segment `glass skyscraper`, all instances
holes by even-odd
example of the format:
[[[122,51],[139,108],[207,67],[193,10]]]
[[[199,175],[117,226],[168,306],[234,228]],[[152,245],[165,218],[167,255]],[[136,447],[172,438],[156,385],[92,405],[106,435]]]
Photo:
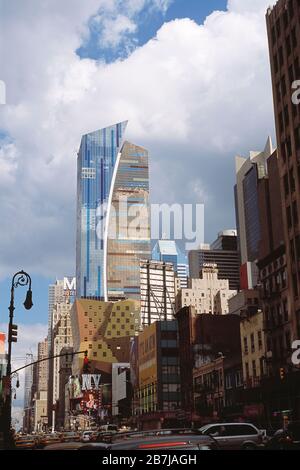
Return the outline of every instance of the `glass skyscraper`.
[[[150,221],[148,151],[122,140],[128,122],[123,122],[83,136],[78,156],[77,175],[77,253],[76,262],[77,298],[95,298],[107,301],[128,298],[140,299],[139,267],[140,259],[150,259]]]
[[[189,269],[188,263],[186,255],[182,253],[174,240],[167,240],[163,239],[158,241],[154,247],[152,253],[152,259],[157,261],[161,261],[167,263],[172,263],[174,267],[175,272],[180,281],[181,288],[187,288],[188,285]]]

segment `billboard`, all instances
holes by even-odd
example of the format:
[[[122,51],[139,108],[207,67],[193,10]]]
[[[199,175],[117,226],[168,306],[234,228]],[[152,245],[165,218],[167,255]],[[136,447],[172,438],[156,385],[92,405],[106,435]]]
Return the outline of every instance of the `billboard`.
[[[152,383],[157,382],[157,341],[156,324],[154,323],[145,329],[139,336],[138,350],[139,376],[139,386],[142,387]]]

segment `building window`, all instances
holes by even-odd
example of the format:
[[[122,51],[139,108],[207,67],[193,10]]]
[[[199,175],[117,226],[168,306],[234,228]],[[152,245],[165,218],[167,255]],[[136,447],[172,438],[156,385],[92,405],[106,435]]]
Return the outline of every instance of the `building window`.
[[[246,379],[247,381],[249,378],[249,365],[247,361],[245,364]]]
[[[254,359],[252,362],[252,374],[255,379],[257,376],[256,362]]]
[[[263,347],[262,336],[262,331],[260,331],[262,330],[258,331],[258,345],[260,351]]]
[[[255,344],[254,333],[252,333],[251,336],[251,352],[254,353],[255,351]]]
[[[244,354],[248,354],[248,342],[247,337],[244,337]]]

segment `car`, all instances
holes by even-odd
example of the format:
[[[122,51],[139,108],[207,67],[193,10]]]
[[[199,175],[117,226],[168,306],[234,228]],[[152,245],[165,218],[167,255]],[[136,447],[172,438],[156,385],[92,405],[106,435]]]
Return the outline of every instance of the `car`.
[[[15,448],[18,449],[34,449],[36,446],[36,439],[35,437],[30,435],[25,435],[27,436],[20,436],[16,437],[15,442]]]
[[[37,442],[37,448],[41,449],[48,445],[58,443],[62,442],[61,441],[60,435],[56,433],[52,433],[50,434],[45,434],[39,437],[38,441]]]
[[[84,443],[76,442],[72,441],[74,442],[69,441],[71,442],[61,442],[54,444],[48,445],[43,449],[49,451],[53,450],[56,451],[63,450],[61,451],[72,450],[79,450],[82,446],[86,445]]]
[[[81,435],[81,439],[80,437],[81,442],[90,442],[93,435],[94,431],[84,431]]]
[[[103,442],[111,442],[113,438],[113,437],[117,435],[117,432],[115,431],[110,431],[104,432],[106,431],[99,431],[101,432],[96,432],[91,435],[90,440],[92,442],[100,443]]]
[[[76,432],[72,431],[68,431],[62,433],[60,438],[61,442],[76,442],[80,441],[80,435]]]
[[[199,431],[204,435],[211,435],[219,444],[222,450],[250,450],[261,449],[263,446],[263,434],[255,425],[248,423],[217,423],[204,426]]]

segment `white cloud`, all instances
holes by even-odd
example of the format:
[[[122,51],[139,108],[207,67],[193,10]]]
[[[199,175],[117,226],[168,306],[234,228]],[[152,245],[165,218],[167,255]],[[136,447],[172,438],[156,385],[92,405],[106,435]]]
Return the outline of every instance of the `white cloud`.
[[[82,133],[129,118],[128,138],[151,150],[152,198],[153,202],[175,202],[194,197],[195,203],[205,192],[208,212],[206,219],[214,233],[233,222],[233,201],[234,155],[263,145],[268,134],[273,132],[273,114],[265,18],[265,10],[270,1],[230,0],[228,12],[214,12],[202,26],[189,19],[173,21],[163,25],[155,38],[133,52],[127,59],[110,64],[80,59],[74,52],[88,36],[87,25],[90,17],[97,15],[101,5],[108,19],[117,18],[115,2],[107,0],[71,1],[53,0],[49,2],[4,2],[0,38],[1,77],[7,84],[7,105],[0,109],[0,126],[8,132],[13,140],[13,146],[3,148],[0,155],[3,171],[2,180],[14,178],[15,185],[0,187],[0,210],[9,230],[0,231],[1,275],[21,264],[28,270],[52,276],[74,271],[76,155]],[[137,13],[145,6],[145,0],[128,0],[129,12],[123,27],[117,27],[108,41],[112,44],[134,27]],[[169,2],[152,2],[164,9]],[[194,190],[185,190],[191,182]]]
[[[100,45],[107,48],[110,47],[114,48],[119,45],[125,35],[134,33],[137,29],[137,25],[133,21],[127,17],[123,15],[119,15],[113,19],[108,19],[104,21],[102,27],[103,29],[101,37],[99,41]]]

